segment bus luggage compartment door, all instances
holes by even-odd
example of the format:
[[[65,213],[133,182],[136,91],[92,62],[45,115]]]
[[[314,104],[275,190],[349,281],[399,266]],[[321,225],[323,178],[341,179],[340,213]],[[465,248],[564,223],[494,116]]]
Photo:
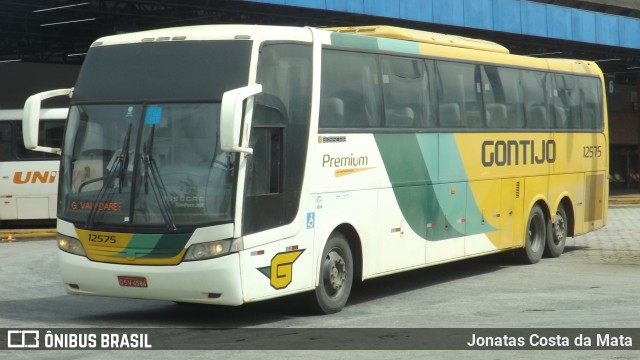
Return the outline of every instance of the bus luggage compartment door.
[[[45,219],[49,218],[49,199],[45,197],[22,197],[16,199],[17,207],[17,219],[21,220],[24,219]]]

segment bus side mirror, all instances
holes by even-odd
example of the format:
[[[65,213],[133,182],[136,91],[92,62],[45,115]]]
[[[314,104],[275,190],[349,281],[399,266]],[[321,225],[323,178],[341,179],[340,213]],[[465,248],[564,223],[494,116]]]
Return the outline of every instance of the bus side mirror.
[[[262,85],[255,84],[244,87],[228,91],[223,94],[221,106],[220,119],[220,145],[222,150],[228,152],[241,152],[249,154],[253,154],[253,149],[241,146],[240,142],[242,127],[243,101],[258,93],[262,92]]]
[[[25,102],[22,122],[23,138],[24,145],[26,149],[37,151],[50,153],[61,154],[61,148],[56,148],[44,147],[38,146],[39,124],[40,118],[41,102],[46,99],[58,96],[66,96],[71,97],[72,95],[73,88],[61,89],[43,92],[30,96]]]

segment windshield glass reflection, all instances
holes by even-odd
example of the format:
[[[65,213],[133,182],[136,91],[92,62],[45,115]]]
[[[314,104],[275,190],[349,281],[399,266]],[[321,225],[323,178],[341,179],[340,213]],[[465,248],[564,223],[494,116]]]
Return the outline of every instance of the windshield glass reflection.
[[[231,201],[235,156],[220,150],[217,131],[218,127],[219,104],[152,104],[84,105],[71,107],[63,154],[60,217],[89,226],[100,224],[115,226],[139,226],[174,230],[181,228],[231,221]]]

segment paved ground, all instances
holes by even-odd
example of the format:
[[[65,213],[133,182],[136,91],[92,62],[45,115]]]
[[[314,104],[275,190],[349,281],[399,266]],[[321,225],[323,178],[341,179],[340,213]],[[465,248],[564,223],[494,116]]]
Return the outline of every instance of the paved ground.
[[[568,239],[567,245],[568,249],[564,253],[561,258],[568,259],[579,258],[582,262],[591,263],[617,264],[640,265],[640,205],[612,205],[609,210],[608,224],[604,229],[573,239]]]

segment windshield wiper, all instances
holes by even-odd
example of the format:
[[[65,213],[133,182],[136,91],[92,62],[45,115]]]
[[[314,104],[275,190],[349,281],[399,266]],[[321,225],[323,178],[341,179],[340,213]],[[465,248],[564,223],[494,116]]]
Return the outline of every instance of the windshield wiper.
[[[103,186],[94,200],[87,219],[87,227],[92,227],[94,222],[100,202],[106,198],[110,201],[114,193],[115,186],[113,186],[114,180],[118,180],[117,186],[120,193],[124,182],[129,159],[130,136],[132,129],[132,124],[130,123],[124,137],[122,146],[119,153],[116,151],[112,160],[107,166],[108,175]]]
[[[121,192],[124,182],[129,160],[130,135],[132,129],[132,125],[130,122],[127,132],[123,141],[123,145],[122,152],[116,161],[118,164],[116,169],[117,171],[118,187],[118,191]]]
[[[149,179],[151,179],[151,187],[157,202],[165,224],[169,226],[169,230],[173,231],[177,230],[173,217],[171,206],[168,201],[169,196],[160,174],[155,160],[152,155],[153,149],[153,142],[156,124],[153,124],[151,128],[149,136],[143,147],[142,159],[144,170],[142,174],[145,194],[148,194],[149,183]]]

